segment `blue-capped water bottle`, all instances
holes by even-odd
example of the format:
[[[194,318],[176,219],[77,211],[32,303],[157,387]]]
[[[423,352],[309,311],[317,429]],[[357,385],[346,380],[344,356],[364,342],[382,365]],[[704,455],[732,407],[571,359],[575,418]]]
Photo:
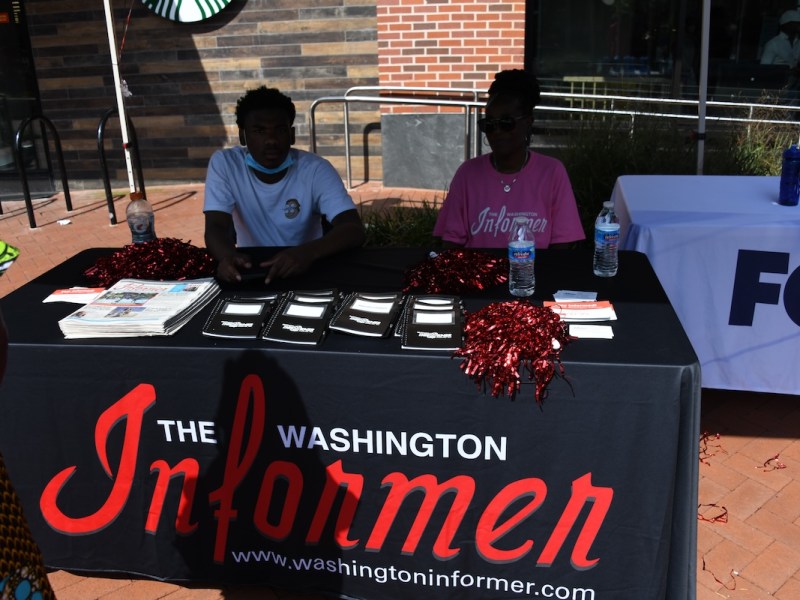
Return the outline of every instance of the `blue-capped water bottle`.
[[[535,241],[529,218],[522,216],[518,216],[513,219],[509,233],[508,250],[508,256],[510,265],[509,280],[509,290],[512,295],[520,297],[527,297],[533,295],[535,288]]]
[[[614,210],[614,201],[605,201],[601,211],[595,221],[593,271],[596,276],[605,277],[612,277],[616,275],[618,270],[618,248],[620,233],[620,225],[619,220]]]
[[[800,195],[800,151],[796,144],[792,144],[783,154],[781,175],[780,180],[779,204],[787,206],[797,206]]]

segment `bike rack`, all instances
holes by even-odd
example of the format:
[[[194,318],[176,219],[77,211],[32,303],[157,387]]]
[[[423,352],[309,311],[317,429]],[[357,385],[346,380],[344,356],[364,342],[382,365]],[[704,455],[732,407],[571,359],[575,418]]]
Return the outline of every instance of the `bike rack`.
[[[14,146],[16,159],[23,191],[30,227],[37,228],[35,218],[23,153],[23,135],[27,127],[36,121],[40,122],[40,126],[46,126],[52,132],[57,155],[67,210],[69,212],[73,211],[60,139],[56,129],[52,122],[44,116],[39,115],[26,118],[20,125],[16,133]],[[43,139],[46,151],[48,168],[52,173],[52,165],[50,155],[50,149],[45,130],[43,130]]]
[[[115,107],[108,110],[101,119],[97,129],[97,143],[106,198],[109,214],[110,221],[112,225],[117,225],[117,220],[107,163],[104,144],[105,140],[105,129],[108,119],[119,111]],[[127,149],[132,150],[132,157],[136,172],[139,190],[143,194],[145,194],[145,187],[138,146],[138,142],[135,129],[132,122],[129,117],[125,117],[130,135]]]

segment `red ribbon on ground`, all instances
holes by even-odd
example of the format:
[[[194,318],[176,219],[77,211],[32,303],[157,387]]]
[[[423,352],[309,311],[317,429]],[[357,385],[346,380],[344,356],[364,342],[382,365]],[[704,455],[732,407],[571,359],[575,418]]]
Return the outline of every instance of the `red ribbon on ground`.
[[[152,241],[128,245],[109,256],[98,259],[93,266],[83,272],[92,286],[109,287],[121,279],[127,278],[153,280],[183,280],[213,276],[215,265],[213,259],[207,251],[174,238],[159,238]]]
[[[721,443],[711,443],[712,440],[716,441],[720,439],[720,434],[711,434],[705,430],[701,435],[699,441],[699,459],[701,464],[712,465],[708,459],[720,453],[727,454],[727,451],[722,447]]]
[[[698,520],[714,523],[728,523],[728,509],[724,506],[719,505],[715,503],[711,503],[707,504],[698,504]],[[717,509],[717,514],[709,517],[701,512],[704,508],[710,508]]]
[[[779,460],[779,454],[775,454],[775,455],[769,458],[761,465],[755,468],[762,469],[766,472],[783,469],[785,469],[787,465]]]

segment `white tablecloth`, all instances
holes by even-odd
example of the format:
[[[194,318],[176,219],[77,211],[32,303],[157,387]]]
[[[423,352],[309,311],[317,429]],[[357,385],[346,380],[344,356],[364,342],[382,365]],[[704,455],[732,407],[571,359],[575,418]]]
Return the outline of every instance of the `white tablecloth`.
[[[700,359],[703,387],[712,388],[800,394],[800,208],[777,205],[778,177],[672,176],[623,176],[618,179],[612,196],[621,222],[622,248],[647,254]]]

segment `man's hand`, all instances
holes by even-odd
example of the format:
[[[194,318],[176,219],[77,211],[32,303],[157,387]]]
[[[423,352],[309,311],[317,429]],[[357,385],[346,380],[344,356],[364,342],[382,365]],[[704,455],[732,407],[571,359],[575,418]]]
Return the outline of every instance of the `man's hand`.
[[[334,217],[331,223],[331,230],[320,238],[301,245],[283,250],[268,260],[259,264],[261,268],[270,268],[264,283],[268,284],[275,279],[295,276],[304,273],[309,270],[313,263],[322,258],[342,251],[348,248],[357,247],[363,243],[365,236],[364,228],[356,209],[345,211]]]
[[[270,268],[265,280],[265,284],[268,284],[275,279],[291,277],[302,274],[308,270],[314,261],[308,249],[301,246],[286,249],[280,252],[267,261],[261,262],[259,266],[263,268]]]
[[[241,253],[234,253],[219,261],[216,273],[217,278],[223,281],[231,283],[236,282],[240,282],[242,279],[240,271],[252,268],[252,262],[249,256]]]

